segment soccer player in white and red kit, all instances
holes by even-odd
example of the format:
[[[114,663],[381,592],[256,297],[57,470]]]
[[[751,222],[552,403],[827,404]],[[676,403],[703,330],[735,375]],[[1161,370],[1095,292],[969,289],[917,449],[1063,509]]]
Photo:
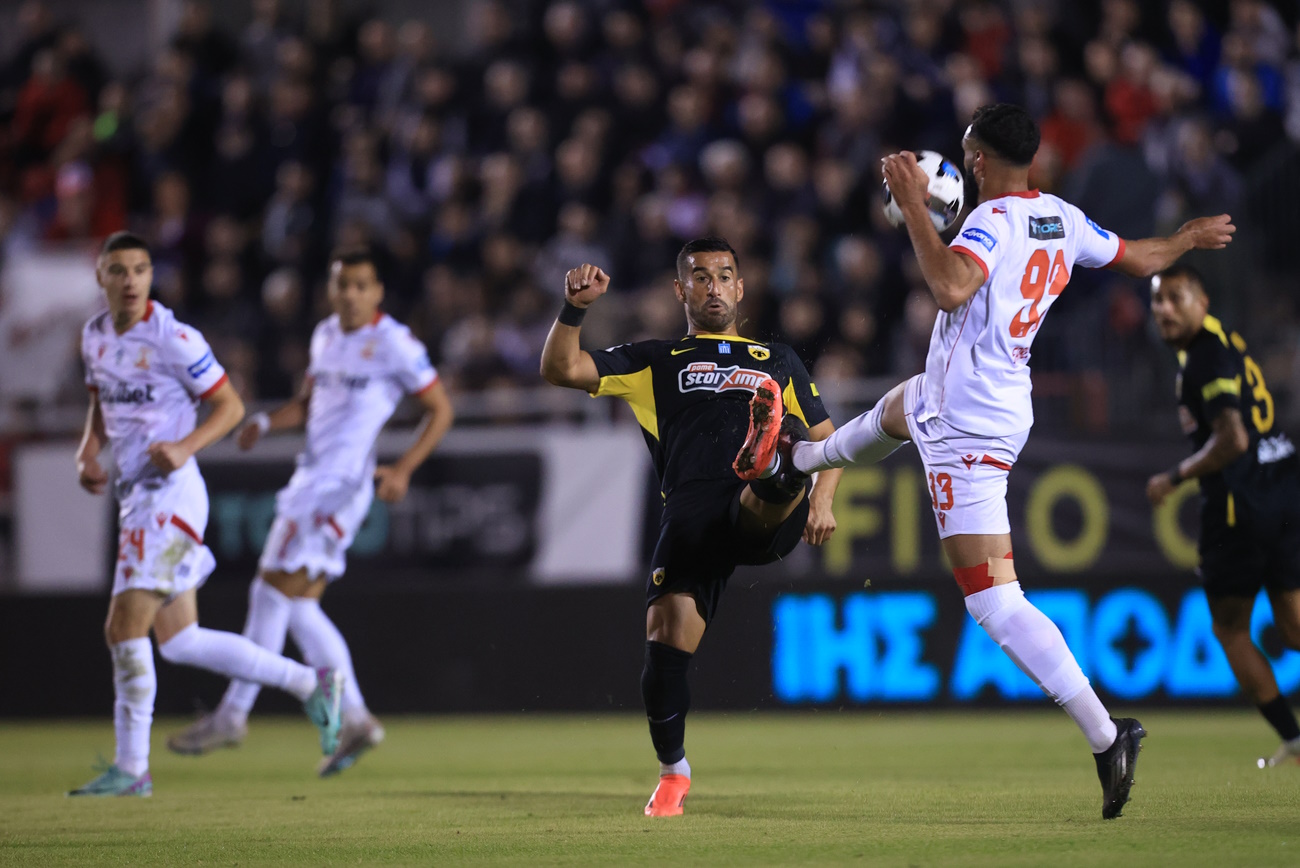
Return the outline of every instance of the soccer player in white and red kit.
[[[209,507],[205,485],[193,455],[226,435],[243,418],[243,404],[202,335],[149,297],[153,271],[147,246],[140,238],[121,231],[106,239],[97,267],[97,279],[106,296],[108,309],[92,318],[83,329],[81,348],[91,400],[83,439],[76,455],[80,484],[94,495],[104,493],[110,481],[98,458],[104,446],[111,446],[118,472],[112,488],[119,503],[120,540],[105,634],[112,657],[115,691],[116,756],[113,764],[71,795],[150,795],[153,787],[148,762],[156,679],[149,632],[152,628],[164,659],[284,689],[301,699],[320,732],[323,752],[336,749],[342,676],[333,669],[313,669],[266,650],[240,635],[198,626],[197,590],[216,566],[212,553],[203,543]],[[198,402],[207,402],[213,411],[196,426]]]
[[[1149,276],[1167,267],[1189,250],[1223,248],[1235,230],[1226,214],[1189,221],[1171,236],[1127,242],[1092,222],[1076,206],[1028,187],[1028,172],[1039,143],[1039,130],[1029,114],[1017,105],[997,104],[978,108],[963,140],[966,169],[979,188],[979,201],[950,245],[945,246],[932,224],[927,207],[928,177],[909,151],[885,157],[882,172],[900,208],[922,272],[940,308],[934,326],[924,372],[895,387],[871,410],[847,423],[824,442],[792,444],[788,452],[802,473],[881,460],[909,440],[915,443],[923,461],[939,534],[970,614],[1019,667],[1069,714],[1089,741],[1103,789],[1103,818],[1117,817],[1128,798],[1143,729],[1135,719],[1113,720],[1091,687],[1055,624],[1026,600],[1015,574],[1006,501],[1007,477],[1029,435],[1033,419],[1029,367],[1030,347],[1043,318],[1075,267],[1110,268],[1135,276]]]
[[[453,408],[423,345],[404,326],[380,311],[384,291],[372,258],[365,252],[335,254],[330,265],[328,292],[334,314],[317,325],[311,341],[309,369],[299,395],[269,414],[257,414],[241,429],[237,442],[246,451],[266,432],[306,427],[306,445],[290,483],[277,495],[277,512],[252,586],[245,635],[267,649],[281,651],[288,633],[312,665],[336,667],[346,676],[342,700],[343,723],[337,750],[320,765],[321,776],[347,769],[363,751],[381,742],[384,730],[367,709],[357,683],[347,642],[319,604],[328,583],[344,575],[346,552],[369,511],[374,496],[391,503],[405,498],[412,472],[427,458],[453,423]],[[216,710],[168,740],[169,748],[180,753],[199,754],[243,741],[248,716],[260,689],[257,683],[233,681]],[[392,465],[376,466],[375,440],[401,400],[409,393],[426,408],[425,420],[412,446]]]

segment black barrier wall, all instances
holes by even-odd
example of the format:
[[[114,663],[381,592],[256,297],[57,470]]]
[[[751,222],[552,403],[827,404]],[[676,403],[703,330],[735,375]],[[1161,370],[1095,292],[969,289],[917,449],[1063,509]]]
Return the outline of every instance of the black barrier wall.
[[[349,639],[363,692],[377,712],[635,711],[640,709],[639,680],[643,647],[644,604],[640,588],[435,588],[400,591],[366,589],[360,579],[327,595],[325,606]],[[957,589],[947,582],[881,583],[869,590],[843,582],[763,582],[761,569],[738,572],[694,663],[693,707],[703,709],[992,705],[1046,700],[967,616]],[[1069,583],[1029,588],[1030,597],[1057,622],[1101,695],[1112,704],[1239,703],[1232,677],[1212,635],[1204,595],[1186,583],[1107,580],[1084,589]],[[110,663],[100,633],[106,600],[81,598],[8,598],[0,610],[0,675],[8,687],[4,716],[111,715]],[[158,713],[183,714],[216,704],[225,684],[214,676],[159,661]],[[202,621],[209,626],[239,630],[247,603],[242,589],[230,582],[200,592]],[[1300,654],[1288,652],[1276,660],[1283,690],[1300,687]],[[1266,602],[1256,608],[1256,632],[1268,650],[1278,652]],[[296,712],[295,702],[265,690],[259,710]],[[31,655],[28,636],[52,637]]]

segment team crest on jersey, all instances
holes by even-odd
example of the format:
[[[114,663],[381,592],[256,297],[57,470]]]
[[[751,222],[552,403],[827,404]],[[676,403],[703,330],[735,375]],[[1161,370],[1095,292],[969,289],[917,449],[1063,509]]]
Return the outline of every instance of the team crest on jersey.
[[[376,349],[376,342],[372,340],[367,342],[360,351],[361,358],[369,360],[374,357]]]
[[[732,390],[744,390],[752,392],[769,376],[765,373],[757,370],[741,368],[735,365],[722,367],[713,362],[696,362],[679,372],[679,390],[683,393],[698,391],[722,392]]]
[[[769,349],[765,347],[754,345],[748,345],[747,349],[749,353],[755,360],[762,361],[769,359],[771,354]]]
[[[661,586],[665,579],[665,569],[661,567],[653,569],[651,578],[652,582],[655,586]]]
[[[147,347],[141,347],[138,357],[134,365],[135,368],[143,370],[147,370],[150,368],[149,351]]]

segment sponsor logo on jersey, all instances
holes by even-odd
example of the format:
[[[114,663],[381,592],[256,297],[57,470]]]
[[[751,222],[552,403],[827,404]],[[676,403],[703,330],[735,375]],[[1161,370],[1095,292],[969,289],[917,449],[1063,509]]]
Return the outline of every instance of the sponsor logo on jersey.
[[[314,379],[314,384],[323,387],[337,387],[357,391],[363,390],[367,387],[370,377],[363,375],[352,375],[336,372],[319,372]]]
[[[188,372],[192,378],[197,379],[209,370],[216,361],[211,351],[208,351],[198,360],[187,367]]]
[[[765,347],[754,345],[749,345],[747,348],[749,353],[755,360],[762,361],[769,359],[771,354],[769,349]]]
[[[1036,240],[1061,239],[1065,238],[1065,230],[1063,218],[1058,215],[1044,217],[1029,217],[1029,236]]]
[[[1111,236],[1110,233],[1103,229],[1095,222],[1090,218],[1085,218],[1089,226],[1090,226],[1103,238],[1109,240]]]
[[[732,390],[744,390],[752,392],[769,376],[764,372],[740,367],[735,365],[722,367],[713,362],[696,362],[679,372],[679,392],[703,391],[720,392]]]
[[[992,251],[996,244],[996,239],[985,231],[978,228],[968,228],[961,233],[960,237],[965,238],[980,244],[989,251]]]
[[[100,390],[99,401],[105,404],[135,404],[152,403],[155,399],[153,391],[153,384],[149,384],[139,387],[131,387],[124,383],[119,382],[113,390]]]
[[[690,352],[698,348],[696,347],[691,347],[687,348],[679,349],[674,349],[670,351],[670,356],[675,356],[689,352]]]

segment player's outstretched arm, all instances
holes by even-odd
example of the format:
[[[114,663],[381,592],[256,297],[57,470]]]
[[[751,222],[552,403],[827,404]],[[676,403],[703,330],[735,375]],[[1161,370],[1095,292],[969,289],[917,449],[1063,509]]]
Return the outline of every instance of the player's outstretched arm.
[[[1127,274],[1145,279],[1169,267],[1181,256],[1193,249],[1215,250],[1225,248],[1230,242],[1236,229],[1227,213],[1215,216],[1197,218],[1183,224],[1174,234],[1166,237],[1142,239],[1126,242],[1124,255],[1110,267]]]
[[[109,478],[98,461],[98,457],[107,439],[97,393],[92,391],[83,436],[76,454],[76,462],[79,484],[89,493],[97,495],[104,493]]]
[[[903,216],[921,271],[940,309],[946,312],[954,311],[971,298],[984,282],[985,275],[978,265],[968,257],[949,248],[942,240],[935,229],[926,206],[929,177],[919,166],[912,152],[905,151],[885,157],[882,162],[882,172]]]
[[[167,474],[180,468],[193,455],[224,437],[240,422],[244,414],[243,401],[227,379],[212,394],[203,400],[212,407],[212,411],[191,433],[181,440],[172,442],[156,442],[149,445],[148,452],[152,463]]]
[[[253,414],[240,429],[236,439],[240,449],[246,451],[252,448],[263,434],[273,431],[294,430],[305,426],[312,390],[312,379],[306,376],[298,394],[270,412]]]
[[[555,385],[595,392],[600,386],[599,372],[591,355],[581,349],[579,340],[581,312],[575,315],[569,311],[570,306],[582,312],[608,289],[610,278],[597,266],[585,264],[566,273],[565,281],[566,309],[550,330],[542,353],[540,372],[544,379]],[[565,319],[569,319],[572,324],[566,324]]]
[[[407,493],[411,475],[429,456],[450,428],[454,420],[453,406],[445,389],[440,381],[436,381],[417,396],[426,411],[421,427],[414,443],[394,464],[377,467],[374,475],[377,483],[376,494],[383,501],[393,503],[401,501]]]
[[[816,474],[814,483],[809,496],[809,515],[802,538],[807,543],[813,545],[821,545],[830,539],[837,528],[837,523],[832,510],[835,493],[843,472],[843,468],[833,468]],[[813,441],[822,441],[829,437],[835,430],[832,422],[828,419],[809,429],[809,438]]]
[[[1221,471],[1247,451],[1250,444],[1250,438],[1239,409],[1230,407],[1222,410],[1213,420],[1211,434],[1202,448],[1168,471],[1154,475],[1147,482],[1147,496],[1152,506],[1159,506],[1177,487],[1184,479],[1196,478]]]

